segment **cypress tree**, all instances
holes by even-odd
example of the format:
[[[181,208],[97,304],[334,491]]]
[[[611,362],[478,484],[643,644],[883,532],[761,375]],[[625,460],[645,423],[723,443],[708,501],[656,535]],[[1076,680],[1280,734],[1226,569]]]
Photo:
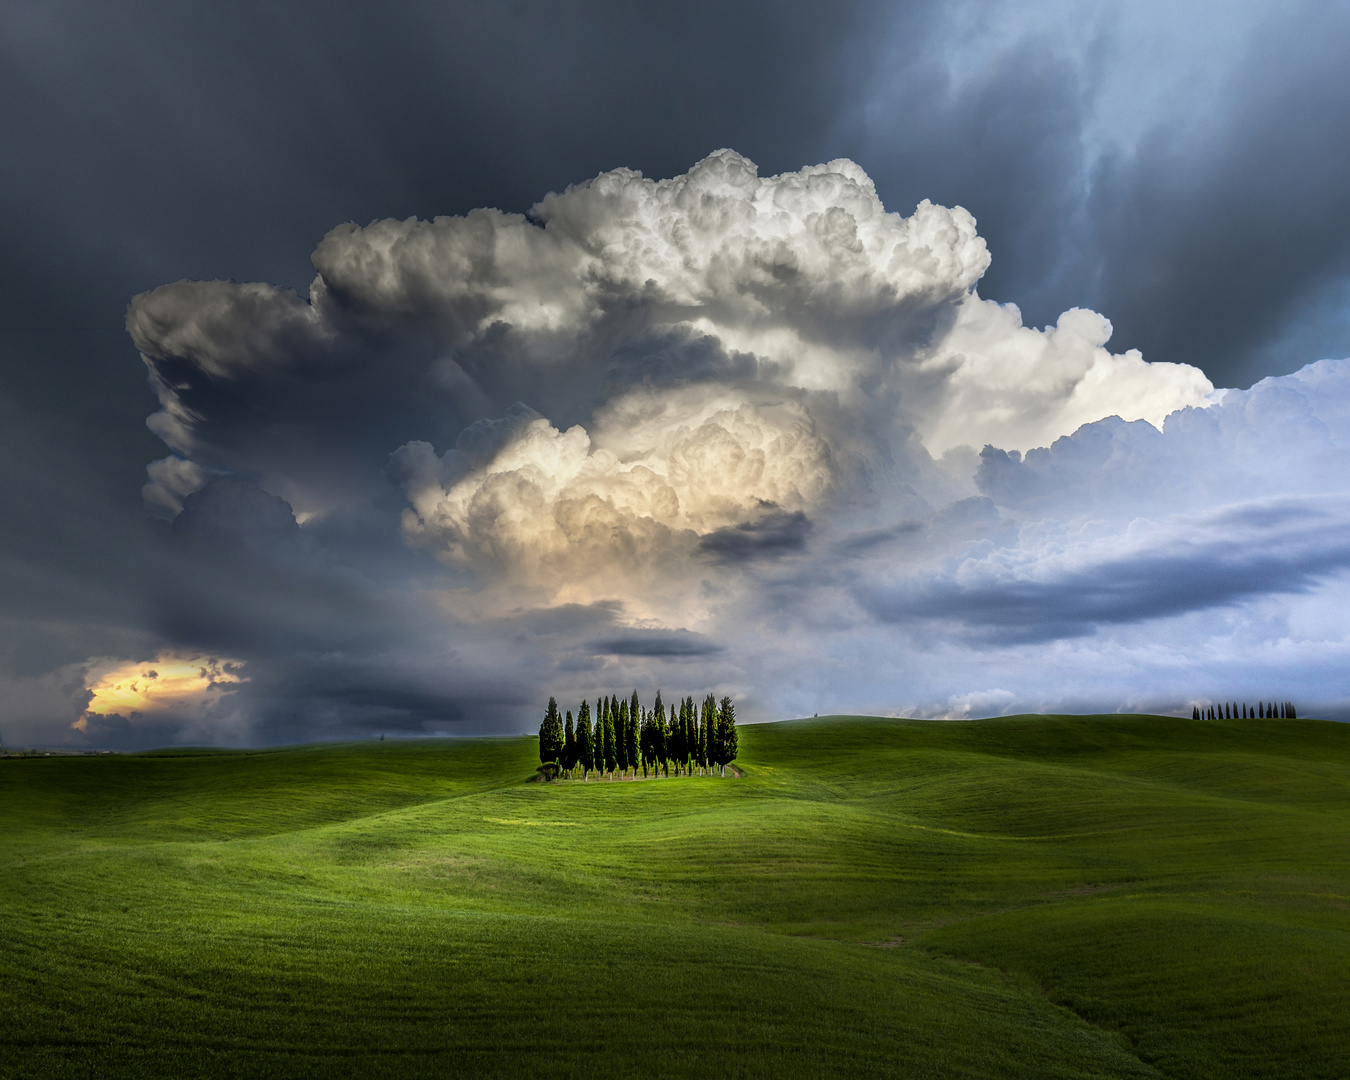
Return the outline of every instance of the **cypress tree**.
[[[555,697],[550,696],[539,732],[539,753],[541,763],[552,763],[559,764],[564,744],[564,732]]]
[[[685,698],[684,721],[685,735],[684,739],[685,755],[685,763],[687,774],[692,776],[697,757],[697,748],[696,737],[697,733],[696,708],[693,697]]]
[[[681,697],[678,714],[672,706],[671,727],[671,756],[675,766],[676,775],[680,774],[681,766],[685,753],[685,721],[686,717],[684,699]]]
[[[607,698],[601,699],[602,709],[597,715],[597,766],[603,773],[608,774],[612,772],[613,744],[614,739],[612,723],[609,713],[609,702]]]
[[[738,750],[738,736],[736,728],[734,706],[729,696],[723,696],[717,722],[718,736],[718,763],[721,767],[722,775],[725,776],[725,766],[736,758]]]
[[[627,701],[619,701],[616,712],[616,754],[621,777],[627,773],[630,761],[628,750],[627,728],[628,716]]]
[[[703,766],[703,731],[700,723],[698,706],[692,695],[689,699],[690,725],[692,748],[692,767],[701,773]]]
[[[639,745],[644,779],[648,776],[648,769],[653,759],[651,726],[645,711],[641,709],[641,717],[639,733]]]
[[[617,763],[616,740],[616,733],[613,713],[607,706],[604,719],[604,764],[606,772],[612,776]]]
[[[638,718],[634,710],[629,707],[628,716],[625,731],[625,740],[627,757],[633,772],[634,779],[636,778],[639,754],[639,741]]]
[[[669,732],[660,691],[658,689],[656,697],[652,721],[653,729],[653,739],[656,763],[665,776],[669,776],[668,754],[669,750]]]
[[[688,732],[688,698],[679,698],[679,754],[678,759],[680,767],[686,776],[688,775],[688,760],[694,752],[694,741]]]
[[[625,736],[632,775],[636,778],[640,759],[640,716],[634,713],[629,702],[624,702],[628,712],[628,720]]]
[[[591,726],[588,702],[583,699],[579,709],[577,720],[577,731],[578,753],[579,762],[583,769],[583,780],[587,780],[589,770],[595,766],[595,759],[594,733]]]
[[[566,714],[564,743],[562,767],[570,773],[575,767],[578,760],[572,713],[569,709]]]
[[[704,739],[704,758],[710,772],[716,762],[715,758],[716,738],[716,720],[717,714],[716,701],[714,695],[710,693],[704,699],[702,710],[702,723]]]

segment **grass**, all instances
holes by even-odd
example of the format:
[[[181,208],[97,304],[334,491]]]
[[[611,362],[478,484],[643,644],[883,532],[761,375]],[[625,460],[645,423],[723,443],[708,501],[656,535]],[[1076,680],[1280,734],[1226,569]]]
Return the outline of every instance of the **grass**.
[[[533,739],[393,742],[243,752],[3,759],[0,777],[0,1077],[560,1076],[1345,1077],[1350,1073],[1350,727],[1308,720],[1200,722],[1159,717],[1018,717],[956,724],[840,717],[741,729],[741,779],[681,778],[644,783],[532,784]]]

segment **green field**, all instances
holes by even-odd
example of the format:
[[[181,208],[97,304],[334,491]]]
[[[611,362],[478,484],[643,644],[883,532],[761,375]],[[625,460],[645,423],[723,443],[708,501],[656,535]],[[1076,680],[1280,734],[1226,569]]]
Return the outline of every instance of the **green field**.
[[[1301,720],[1199,722],[1158,717],[1013,717],[960,723],[834,718],[741,728],[740,778],[533,784],[534,739],[392,741],[275,750],[0,759],[0,1077],[596,1075],[601,1076],[1350,1077],[1350,725]]]

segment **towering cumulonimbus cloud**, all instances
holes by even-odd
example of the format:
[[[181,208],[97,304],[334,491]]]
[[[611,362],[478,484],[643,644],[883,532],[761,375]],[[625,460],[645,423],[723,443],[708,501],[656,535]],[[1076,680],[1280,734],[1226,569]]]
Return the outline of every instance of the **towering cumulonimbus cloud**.
[[[885,499],[896,484],[922,489],[939,473],[932,460],[959,448],[1039,446],[1109,412],[1158,422],[1175,408],[1203,403],[1213,388],[1198,370],[1108,353],[1109,322],[1076,309],[1045,331],[1022,327],[1016,309],[980,299],[974,289],[990,258],[969,214],[923,202],[909,218],[885,211],[864,171],[842,160],[764,179],[744,157],[722,150],[675,179],[654,182],[623,168],[544,199],[526,216],[481,209],[463,217],[341,226],[324,238],[314,254],[315,280],[308,303],[282,290],[254,284],[179,283],[136,298],[127,323],[151,370],[163,407],[151,425],[175,453],[152,467],[147,500],[172,512],[186,493],[215,475],[252,472],[307,513],[323,513],[333,500],[322,462],[266,446],[270,435],[233,441],[215,413],[249,401],[257,429],[272,416],[325,428],[334,419],[284,398],[288,384],[318,395],[374,382],[391,405],[421,395],[439,396],[462,436],[439,458],[428,439],[390,447],[411,504],[404,535],[456,565],[559,585],[640,563],[665,566],[714,532],[781,512],[815,515],[827,505]],[[317,430],[316,441],[360,436],[360,416],[347,431]]]
[[[626,685],[703,685],[746,697],[749,717],[838,709],[964,714],[973,708],[1139,704],[1139,672],[1149,663],[1176,676],[1148,693],[1175,696],[1234,649],[1234,625],[1275,603],[1251,633],[1276,655],[1287,608],[1311,627],[1350,554],[1340,540],[1350,395],[1350,365],[1326,363],[1243,392],[1215,390],[1198,369],[1109,352],[1110,321],[1076,308],[1041,330],[976,291],[990,258],[968,213],[921,202],[910,217],[886,212],[862,169],[844,160],[768,178],[732,151],[718,151],[681,176],[657,182],[622,168],[543,199],[526,216],[481,209],[462,217],[339,226],[319,243],[309,298],[263,284],[180,281],[135,298],[127,318],[163,407],[149,422],[172,452],[149,467],[146,503],[175,522],[174,550],[213,569],[191,604],[166,600],[167,655],[229,655],[249,677],[231,691],[231,714],[293,734],[461,724],[517,731],[538,692],[593,694]],[[1307,655],[1332,659],[1350,649],[1327,638]],[[1246,656],[1245,673],[1274,665]]]

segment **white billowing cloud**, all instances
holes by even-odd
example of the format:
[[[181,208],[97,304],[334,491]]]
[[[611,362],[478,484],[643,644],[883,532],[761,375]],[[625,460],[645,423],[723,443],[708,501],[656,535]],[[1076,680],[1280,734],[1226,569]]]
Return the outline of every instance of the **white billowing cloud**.
[[[1096,312],[1075,308],[1061,315],[1055,327],[1038,330],[1022,326],[1016,307],[971,298],[961,305],[956,323],[929,363],[949,372],[946,385],[947,407],[916,423],[927,449],[937,456],[959,445],[991,445],[1020,451],[1046,445],[1086,424],[1110,415],[1146,420],[1157,428],[1177,408],[1205,403],[1214,388],[1199,369],[1186,365],[1145,362],[1137,349],[1114,355],[1104,347],[1111,334],[1111,322]]]
[[[599,409],[592,434],[578,425],[563,432],[530,411],[520,410],[500,449],[476,468],[467,452],[452,450],[439,460],[429,444],[415,441],[398,454],[413,509],[405,514],[405,534],[412,542],[429,546],[454,565],[491,570],[505,567],[572,599],[596,597],[576,591],[584,579],[597,574],[611,590],[624,570],[659,562],[670,575],[672,557],[691,554],[699,536],[764,516],[765,510],[795,512],[820,505],[838,479],[830,446],[816,434],[810,415],[793,401],[756,406],[733,394],[695,386],[658,394],[640,389]]]
[[[529,334],[575,334],[624,302],[640,301],[667,323],[706,317],[711,324],[763,329],[886,318],[904,306],[925,309],[963,297],[988,267],[989,256],[969,214],[922,203],[910,219],[885,212],[867,175],[851,161],[842,160],[762,179],[751,161],[724,149],[680,177],[656,182],[621,168],[540,201],[530,217],[483,210],[460,217],[339,227],[317,247],[313,260],[326,289],[366,311],[447,321],[458,334],[471,338],[498,324]]]
[[[660,483],[678,491],[679,464],[665,453],[713,461],[734,442],[754,460],[779,437],[748,434],[750,426],[776,430],[772,410],[791,410],[829,453],[868,439],[863,470],[883,474],[914,434],[934,457],[958,445],[1029,449],[1108,413],[1157,421],[1174,408],[1202,403],[1212,388],[1199,371],[1108,353],[1109,322],[1089,312],[1073,311],[1047,331],[1023,327],[1015,309],[980,299],[974,290],[990,259],[968,212],[921,203],[909,218],[885,210],[864,170],[846,159],[762,178],[749,160],[724,149],[675,179],[654,181],[622,168],[543,199],[528,216],[481,209],[466,216],[339,226],[318,245],[310,303],[270,286],[180,282],[135,298],[127,324],[151,368],[163,408],[151,424],[176,454],[152,472],[147,499],[173,509],[195,478],[259,467],[248,449],[226,444],[201,401],[234,386],[277,395],[288,378],[334,379],[364,364],[369,378],[379,370],[378,335],[423,335],[439,344],[437,363],[417,373],[391,365],[389,381],[404,380],[410,398],[432,381],[466,423],[526,401],[556,420],[555,406],[584,422],[593,452],[585,478],[618,469],[614,513],[653,530],[709,527],[764,501],[812,508],[830,487],[814,480],[787,486],[769,461],[753,483],[742,469],[707,496],[723,509],[712,513],[688,483],[674,503],[661,496]],[[687,438],[643,430],[625,454],[617,428],[602,431],[604,412],[640,385],[649,421],[690,427]],[[651,404],[691,383],[713,384],[730,428],[691,406]],[[316,456],[267,462],[273,488],[303,493]],[[580,489],[557,484],[548,489],[571,508]],[[497,543],[504,553],[538,545]],[[559,452],[581,438],[569,434],[556,444]],[[553,538],[576,531],[559,522]]]

